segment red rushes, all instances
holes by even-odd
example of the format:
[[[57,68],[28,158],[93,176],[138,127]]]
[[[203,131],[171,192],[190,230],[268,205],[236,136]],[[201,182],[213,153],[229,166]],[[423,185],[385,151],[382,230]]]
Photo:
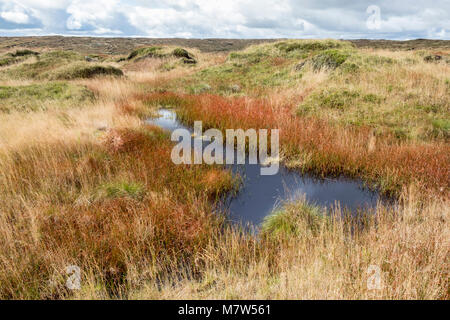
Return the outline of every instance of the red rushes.
[[[280,137],[282,149],[286,157],[292,160],[302,158],[302,155],[308,155],[307,160],[300,161],[302,169],[312,171],[322,175],[335,174],[344,174],[352,176],[360,176],[382,188],[386,192],[398,192],[402,185],[415,181],[425,188],[446,194],[449,190],[450,178],[449,174],[450,156],[450,144],[438,142],[431,143],[400,142],[389,136],[379,137],[375,148],[369,152],[368,146],[372,135],[370,128],[360,127],[342,128],[314,118],[300,118],[292,114],[290,105],[275,105],[264,99],[253,99],[242,97],[228,98],[212,94],[186,95],[170,93],[156,93],[145,96],[144,100],[149,103],[162,105],[180,106],[178,113],[181,118],[189,123],[201,119],[206,127],[212,127],[221,129],[232,128],[255,128],[280,129]]]
[[[175,267],[169,261],[187,262],[216,234],[220,220],[212,212],[210,198],[225,188],[229,178],[225,173],[209,166],[177,166],[172,163],[170,156],[172,145],[166,134],[159,128],[149,126],[136,129],[113,129],[106,134],[103,144],[69,145],[52,145],[45,149],[24,149],[11,168],[11,186],[24,186],[11,190],[9,197],[34,198],[32,202],[36,209],[33,223],[39,235],[39,243],[20,248],[22,259],[19,274],[26,279],[31,279],[36,287],[42,286],[57,270],[63,270],[67,264],[77,264],[85,273],[93,267],[98,281],[113,290],[125,280],[130,268],[135,271],[153,265],[161,269]],[[3,285],[0,289],[0,295],[13,297],[28,290],[13,274],[1,274],[0,281]],[[135,197],[130,193],[108,193],[104,186],[122,182],[127,183],[132,182],[140,186],[142,196]],[[5,213],[16,219],[20,217],[17,223],[12,225],[15,234],[22,231],[22,215],[29,215],[18,203],[16,207],[6,208]],[[36,291],[40,298],[59,298],[66,293],[63,282],[58,283],[59,289],[53,292]],[[5,247],[1,254],[14,257],[15,261],[19,260]]]

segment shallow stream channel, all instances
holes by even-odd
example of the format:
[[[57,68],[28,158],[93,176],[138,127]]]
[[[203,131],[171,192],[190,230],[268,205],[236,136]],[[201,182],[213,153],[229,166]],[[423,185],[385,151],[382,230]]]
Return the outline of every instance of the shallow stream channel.
[[[238,192],[225,198],[220,205],[229,213],[229,217],[232,221],[246,225],[250,224],[256,226],[260,225],[264,218],[282,205],[285,201],[294,200],[299,197],[305,197],[309,203],[329,208],[338,207],[348,210],[355,214],[360,210],[374,210],[381,199],[379,194],[364,187],[362,181],[342,177],[325,179],[319,178],[280,166],[278,173],[274,175],[260,175],[261,164],[249,164],[247,160],[245,164],[224,165],[231,169],[234,175],[239,175],[242,180],[242,185]],[[185,126],[178,120],[175,110],[169,109],[160,109],[158,113],[159,117],[148,119],[147,123],[153,124],[171,132],[177,129],[186,129],[193,133],[193,129]],[[211,142],[204,142],[204,147]]]

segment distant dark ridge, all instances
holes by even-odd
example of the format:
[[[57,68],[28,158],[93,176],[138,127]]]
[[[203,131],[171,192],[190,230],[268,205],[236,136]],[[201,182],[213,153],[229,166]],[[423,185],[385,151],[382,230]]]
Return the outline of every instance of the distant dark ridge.
[[[375,40],[359,39],[355,40],[348,40],[358,47],[365,48],[363,47],[380,49],[382,48],[403,50],[426,49],[434,49],[439,48],[446,49],[450,49],[450,40],[439,40],[419,39],[403,41],[387,40]]]
[[[194,39],[162,38],[158,39],[146,38],[108,38],[86,37],[41,36],[43,37],[0,37],[0,49],[10,49],[18,47],[35,48],[47,48],[67,50],[72,50],[83,53],[125,54],[127,54],[136,48],[144,46],[161,45],[170,45],[191,48],[196,48],[204,52],[228,52],[241,50],[251,45],[265,42],[276,41],[273,39],[256,39],[252,40],[242,39]]]
[[[251,45],[267,42],[272,42],[282,39],[192,39],[170,38],[109,38],[87,37],[41,36],[43,37],[0,37],[0,49],[33,48],[47,48],[67,50],[73,50],[82,53],[126,54],[138,47],[156,45],[170,45],[191,48],[196,48],[205,52],[228,52],[241,50]],[[450,49],[450,40],[433,40],[421,39],[405,41],[379,40],[374,40],[360,39],[358,40],[349,40],[358,47],[383,48],[403,50],[422,49],[433,49],[437,48]]]

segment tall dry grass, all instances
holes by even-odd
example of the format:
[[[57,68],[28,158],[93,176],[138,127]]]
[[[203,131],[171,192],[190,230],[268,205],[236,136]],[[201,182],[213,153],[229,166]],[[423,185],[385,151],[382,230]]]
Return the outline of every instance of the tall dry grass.
[[[144,279],[158,278],[167,273],[172,274],[193,259],[193,255],[201,249],[222,222],[212,214],[212,203],[220,193],[234,187],[229,172],[206,166],[189,168],[176,166],[170,160],[171,142],[167,135],[157,128],[144,125],[141,119],[144,106],[134,98],[138,90],[135,84],[122,80],[106,78],[80,82],[95,92],[97,98],[94,103],[65,110],[50,107],[41,112],[1,114],[2,133],[0,155],[0,239],[0,299],[57,299],[73,297],[73,293],[65,287],[67,265],[78,265],[83,271],[84,284],[94,286],[102,298],[127,297],[130,291],[129,272],[139,272]]]
[[[0,299],[109,299],[113,298],[194,299],[212,298],[237,299],[448,299],[449,241],[449,210],[448,195],[439,191],[442,186],[448,188],[448,145],[436,143],[420,144],[397,143],[388,136],[376,140],[373,150],[369,153],[368,142],[372,136],[369,128],[355,130],[332,127],[327,122],[295,117],[283,90],[265,100],[242,98],[229,99],[212,95],[148,94],[153,85],[166,84],[189,71],[174,70],[169,76],[156,70],[149,72],[130,71],[125,79],[104,78],[78,82],[96,92],[95,103],[64,110],[49,108],[43,112],[2,114],[0,120]],[[218,167],[196,166],[175,166],[170,159],[171,144],[168,135],[157,128],[144,125],[141,120],[149,111],[149,101],[155,104],[182,105],[180,113],[186,120],[201,119],[208,125],[220,128],[281,127],[284,153],[293,165],[314,169],[324,174],[344,172],[376,179],[391,178],[387,186],[402,184],[398,207],[379,206],[376,214],[357,228],[354,221],[339,219],[341,213],[337,208],[332,224],[323,223],[312,233],[305,221],[298,221],[299,234],[292,237],[257,237],[224,222],[224,217],[214,213],[212,204],[220,193],[234,186],[230,174]],[[81,267],[81,289],[73,291],[66,287],[68,265]],[[368,290],[368,269],[371,264],[380,268],[382,287],[378,290]],[[292,89],[291,94],[307,94],[328,76],[324,74],[305,91]],[[424,186],[434,191],[424,198]],[[211,60],[219,63],[222,56]]]
[[[203,257],[207,262],[203,277],[197,281],[186,277],[180,281],[169,282],[161,288],[154,282],[146,283],[142,289],[133,292],[131,298],[170,299],[449,299],[448,287],[449,231],[448,224],[449,210],[448,201],[435,200],[423,206],[418,199],[417,190],[405,190],[402,206],[394,210],[379,206],[376,214],[376,218],[366,224],[364,229],[350,235],[346,223],[342,220],[334,220],[331,227],[323,223],[314,235],[307,227],[299,230],[304,235],[255,244],[247,241],[235,233],[224,235],[220,241],[222,245],[221,249],[211,246],[206,249]],[[375,289],[369,286],[373,268],[380,270],[380,286]]]
[[[2,209],[0,259],[1,270],[0,277],[0,298],[59,298],[70,297],[71,293],[65,287],[65,266],[76,265],[86,272],[95,274],[94,280],[107,297],[124,297],[128,294],[127,269],[150,272],[143,267],[155,270],[149,277],[156,277],[173,263],[188,263],[218,228],[219,220],[214,218],[210,201],[216,197],[216,190],[225,190],[231,186],[232,181],[229,173],[220,171],[213,174],[220,179],[210,181],[211,171],[216,169],[204,166],[187,168],[174,165],[170,160],[171,142],[160,129],[150,127],[135,129],[111,129],[103,138],[101,143],[83,142],[58,142],[28,146],[10,154],[9,158],[1,159],[2,172],[0,176],[0,184],[3,191],[0,205]]]

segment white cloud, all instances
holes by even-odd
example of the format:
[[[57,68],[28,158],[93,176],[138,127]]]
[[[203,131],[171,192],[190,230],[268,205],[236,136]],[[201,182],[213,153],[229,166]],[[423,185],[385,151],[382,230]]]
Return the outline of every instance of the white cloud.
[[[8,1],[3,5],[0,13],[0,17],[6,20],[7,21],[12,22],[18,24],[26,24],[30,22],[30,18],[26,11],[24,7],[17,3],[12,1]]]
[[[54,9],[65,9],[71,2],[71,0],[17,0],[14,2],[20,3],[22,6],[27,7],[45,10]]]
[[[247,38],[292,37],[302,38],[333,37],[352,38],[359,37],[408,38],[418,37],[449,38],[450,22],[450,0],[437,0],[432,3],[416,0],[412,1],[402,0],[372,0],[350,1],[326,0],[215,0],[63,0],[0,0],[0,28],[9,28],[5,22],[25,25],[37,20],[42,27],[41,33],[86,34],[102,34],[141,35],[153,37],[224,37]],[[381,8],[380,29],[368,30],[366,22],[368,16],[366,8],[373,3]]]
[[[93,32],[98,35],[111,34],[119,35],[122,34],[122,31],[118,30],[115,30],[107,28],[100,27],[93,31]]]
[[[83,27],[93,27],[96,31],[107,30],[101,25],[113,19],[115,13],[118,9],[119,0],[98,0],[94,1],[74,0],[70,4],[65,11],[70,15],[67,20],[66,25],[69,30],[77,30]]]
[[[29,22],[29,18],[28,15],[22,12],[14,11],[5,11],[1,13],[0,16],[6,20],[12,22],[19,24],[25,24]]]

